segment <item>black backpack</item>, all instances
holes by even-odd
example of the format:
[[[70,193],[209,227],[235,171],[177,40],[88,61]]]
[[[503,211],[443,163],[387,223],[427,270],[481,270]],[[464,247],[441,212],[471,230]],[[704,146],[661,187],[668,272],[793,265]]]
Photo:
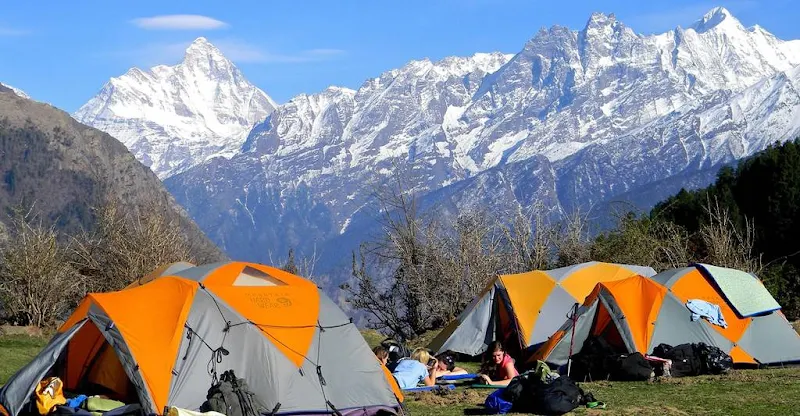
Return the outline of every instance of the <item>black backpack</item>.
[[[587,399],[593,397],[584,393],[582,389],[571,379],[567,376],[563,375],[547,383],[542,381],[531,372],[522,374],[512,379],[504,390],[501,397],[505,400],[512,403],[512,411],[519,413],[530,413],[540,415],[560,415],[570,412],[582,404],[586,403]]]
[[[610,356],[606,358],[606,368],[611,380],[622,381],[648,381],[653,373],[653,368],[640,352],[633,352],[635,353]]]
[[[703,374],[726,374],[733,366],[733,361],[731,356],[727,354],[718,347],[706,345],[705,343],[699,343],[696,347],[700,357],[703,367]]]
[[[227,416],[260,416],[262,412],[269,411],[253,392],[249,391],[246,381],[242,378],[237,378],[232,370],[228,370],[221,375],[219,382],[211,386],[207,394],[207,399],[199,409],[203,412],[213,411],[221,413]]]
[[[672,377],[696,376],[702,374],[703,370],[703,366],[701,356],[695,348],[693,344],[686,343],[673,347],[667,344],[662,343],[655,347],[653,351],[654,356],[671,360],[672,362],[670,373]]]
[[[387,349],[389,354],[387,362],[387,368],[391,371],[393,371],[399,360],[403,358],[408,358],[410,354],[407,348],[400,342],[392,338],[387,338],[382,341],[380,345]]]

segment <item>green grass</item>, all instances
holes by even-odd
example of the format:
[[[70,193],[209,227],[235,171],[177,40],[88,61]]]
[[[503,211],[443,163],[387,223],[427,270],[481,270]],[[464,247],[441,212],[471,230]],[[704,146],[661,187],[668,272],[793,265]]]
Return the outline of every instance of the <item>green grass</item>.
[[[48,340],[47,338],[24,335],[4,335],[0,337],[0,385],[5,384],[9,377],[35,357]]]
[[[751,370],[737,370],[723,376],[706,376],[666,380],[658,382],[609,382],[579,383],[584,391],[592,392],[596,399],[607,403],[607,410],[590,410],[579,408],[569,414],[580,415],[640,415],[644,414],[661,415],[775,415],[800,414],[797,399],[800,395],[800,368],[785,369]],[[485,398],[492,390],[460,388],[454,391],[439,394],[433,393],[416,393],[407,395],[406,402],[412,415],[448,416],[474,414],[479,411]]]
[[[773,415],[800,414],[800,368],[762,370],[737,370],[723,376],[706,376],[664,380],[650,383],[642,382],[606,382],[580,383],[582,388],[607,404],[607,410],[590,410],[579,408],[570,414],[579,415],[697,415]],[[411,415],[450,416],[478,413],[486,396],[494,390],[459,388],[454,391],[442,393],[415,393],[406,395],[406,403]],[[48,338],[24,335],[0,335],[0,385],[6,382],[11,375],[31,360],[47,342]],[[365,331],[364,335],[371,347],[382,341],[383,336]],[[477,371],[478,363],[459,361],[458,365],[471,372]]]

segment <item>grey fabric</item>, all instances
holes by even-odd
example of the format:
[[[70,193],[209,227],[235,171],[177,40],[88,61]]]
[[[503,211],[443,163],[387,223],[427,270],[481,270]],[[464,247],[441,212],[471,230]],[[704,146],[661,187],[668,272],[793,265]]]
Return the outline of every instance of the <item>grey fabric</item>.
[[[583,263],[564,267],[547,271],[547,274],[551,276],[555,281],[559,282],[578,270],[593,265],[600,263],[596,261],[590,261]],[[657,274],[654,269],[648,266],[631,265],[627,264],[609,263],[627,268],[644,277],[651,277]]]
[[[14,374],[0,390],[0,403],[12,416],[16,416],[21,410],[39,383],[53,366],[73,336],[86,324],[87,320],[83,319],[64,332],[56,334],[38,355]]]
[[[494,339],[494,302],[495,290],[493,286],[483,297],[477,298],[462,313],[458,320],[458,325],[449,337],[440,346],[436,346],[436,353],[443,352],[448,350],[473,356],[483,353],[488,346]]]
[[[572,332],[572,323],[569,319],[561,326],[559,330],[563,330],[565,334],[548,355],[543,358],[543,361],[557,366],[566,365],[570,355],[570,343],[572,339],[573,351],[573,355],[578,353],[589,336],[595,319],[599,302],[596,301],[587,307],[582,305],[578,310],[578,316],[574,330],[574,340]]]
[[[319,320],[322,330],[318,329],[309,353],[309,358],[321,367],[321,372],[326,383],[323,387],[326,398],[338,409],[344,408],[367,407],[391,404],[399,404],[386,378],[382,366],[354,324],[349,323],[349,318],[320,290],[320,316]]]
[[[755,359],[763,364],[776,364],[800,361],[800,336],[782,315],[774,312],[764,316],[754,317],[748,328],[739,340],[738,345]]]
[[[162,413],[163,409],[156,409],[149,388],[142,378],[139,367],[131,353],[126,341],[108,316],[97,305],[92,305],[89,310],[87,315],[92,322],[97,326],[103,336],[114,350],[125,372],[129,379],[135,386],[140,403],[145,411],[158,414]]]
[[[172,264],[159,275],[162,276],[166,276],[173,275],[178,272],[192,268],[196,267],[198,266],[188,262],[183,261],[177,262]]]
[[[218,262],[209,264],[193,267],[178,271],[172,275],[190,280],[201,282],[212,272],[222,266],[230,263],[228,262]]]
[[[530,337],[527,341],[527,345],[535,345],[546,341],[563,323],[567,319],[567,315],[575,303],[575,299],[563,289],[560,285],[556,285],[540,310]]]
[[[604,288],[599,291],[598,298],[603,307],[605,307],[608,312],[613,324],[617,327],[619,333],[625,345],[628,352],[633,352],[637,350],[629,325],[627,324],[625,314],[620,308],[613,296]]]
[[[681,268],[678,268],[666,270],[650,278],[670,290],[674,284],[682,277],[687,273],[694,270],[694,267],[685,267]]]
[[[728,354],[733,347],[733,343],[726,338],[707,323],[701,320],[691,321],[692,312],[685,307],[677,297],[668,291],[665,296],[656,319],[655,325],[647,352],[651,354],[655,347],[662,343],[674,346],[686,343],[697,343],[701,342],[718,347]]]
[[[323,298],[320,315],[327,322],[346,323],[342,328],[325,329],[320,361],[326,384],[324,394],[317,372],[317,350],[319,331],[315,332],[315,339],[308,351],[297,351],[307,357],[299,370],[275,345],[281,341],[269,337],[270,327],[260,328],[250,323],[210,292],[200,289],[196,295],[187,318],[187,324],[196,333],[191,342],[184,332],[175,365],[175,369],[168,400],[170,405],[191,410],[198,410],[213,382],[209,372],[212,356],[211,348],[223,347],[230,352],[220,363],[215,363],[217,374],[232,369],[237,376],[245,379],[251,389],[271,410],[280,402],[280,413],[294,411],[329,412],[326,399],[338,407],[345,407],[352,402],[357,406],[390,405],[396,402],[377,360],[359,333],[340,309],[327,306],[333,304],[327,298]],[[227,334],[223,332],[226,320],[232,322]]]
[[[594,261],[589,262],[581,263],[580,264],[567,266],[546,271],[547,274],[557,282],[559,282],[576,271],[580,269],[596,263],[598,263]]]

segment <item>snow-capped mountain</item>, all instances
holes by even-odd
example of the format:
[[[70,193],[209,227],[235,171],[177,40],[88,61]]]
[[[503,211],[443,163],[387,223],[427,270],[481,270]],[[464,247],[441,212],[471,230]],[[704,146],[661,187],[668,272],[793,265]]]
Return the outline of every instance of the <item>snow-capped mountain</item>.
[[[800,124],[797,93],[799,85],[800,41],[782,41],[759,27],[746,28],[725,9],[716,8],[689,27],[649,36],[637,34],[612,15],[594,13],[581,31],[556,26],[540,30],[516,55],[493,53],[431,61],[415,61],[365,82],[357,91],[334,87],[315,95],[301,95],[284,104],[250,132],[241,153],[228,160],[214,159],[167,179],[166,185],[204,230],[233,257],[266,260],[269,251],[279,255],[291,247],[303,249],[321,245],[346,263],[349,248],[367,237],[364,233],[374,222],[371,198],[375,183],[386,180],[397,165],[410,167],[411,186],[425,195],[425,206],[453,213],[478,206],[500,213],[544,201],[555,213],[605,203],[621,195],[646,194],[650,205],[684,184],[697,185],[712,178],[714,168],[760,150],[770,141],[794,138]]]
[[[134,67],[122,76],[113,78],[90,100],[72,115],[79,121],[106,132],[123,142],[141,162],[148,166],[162,179],[216,156],[229,157],[237,153],[252,127],[266,118],[277,105],[269,96],[246,80],[241,71],[214,46],[201,36],[187,48],[182,62],[174,66],[158,65],[146,71]]]

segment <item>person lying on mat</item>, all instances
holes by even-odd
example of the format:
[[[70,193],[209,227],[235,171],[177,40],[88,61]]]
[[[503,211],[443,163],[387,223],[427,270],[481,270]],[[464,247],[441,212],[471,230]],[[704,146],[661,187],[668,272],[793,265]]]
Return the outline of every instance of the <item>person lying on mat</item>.
[[[518,372],[514,366],[514,360],[508,355],[499,341],[493,341],[486,350],[484,361],[479,372],[479,376],[486,384],[493,385],[508,385],[511,379],[518,375]]]
[[[453,354],[449,352],[445,352],[439,354],[435,356],[436,362],[433,372],[434,379],[443,376],[448,375],[452,375],[467,374],[467,371],[462,368],[455,366],[455,359]]]
[[[435,383],[435,378],[432,372],[436,365],[436,361],[425,348],[417,348],[412,353],[410,358],[404,358],[398,361],[397,365],[392,373],[401,389],[416,388],[418,383],[422,382],[427,386],[433,386]]]

